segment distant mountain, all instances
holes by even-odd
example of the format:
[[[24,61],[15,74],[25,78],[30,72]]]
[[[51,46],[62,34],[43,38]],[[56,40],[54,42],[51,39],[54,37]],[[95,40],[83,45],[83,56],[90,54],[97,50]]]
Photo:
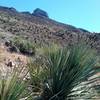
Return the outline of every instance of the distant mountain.
[[[5,33],[6,34],[3,39],[8,39],[7,37],[11,38],[12,37],[17,36],[21,36],[31,40],[32,41],[37,44],[49,44],[53,42],[58,44],[65,45],[73,45],[75,43],[82,41],[84,41],[91,45],[91,47],[93,47],[97,49],[100,53],[100,33],[92,33],[86,30],[81,28],[77,28],[71,25],[66,24],[58,22],[54,20],[49,18],[49,16],[47,12],[42,10],[39,8],[38,8],[31,13],[26,11],[24,12],[20,12],[15,9],[16,8],[10,7],[12,8],[6,7],[4,7],[0,6],[0,33],[2,29],[4,34]]]

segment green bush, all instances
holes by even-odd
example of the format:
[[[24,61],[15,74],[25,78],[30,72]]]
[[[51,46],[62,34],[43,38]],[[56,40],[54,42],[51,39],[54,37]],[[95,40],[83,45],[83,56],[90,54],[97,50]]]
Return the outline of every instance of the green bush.
[[[40,64],[33,62],[35,63],[29,63],[28,66],[30,77],[30,82],[32,86],[32,90],[34,93],[39,92],[43,91],[42,90],[42,88],[43,84],[47,77],[47,73],[48,69],[45,67],[40,65]]]
[[[96,63],[96,56],[95,52],[90,49],[90,48],[86,46],[77,45],[74,47],[72,47],[68,49],[66,48],[62,48],[55,50],[48,48],[50,49],[44,49],[46,50],[46,54],[49,64],[49,70],[48,70],[50,74],[47,75],[51,75],[49,77],[44,84],[43,93],[42,91],[41,98],[44,100],[71,100],[84,99],[84,100],[88,99],[92,99],[97,93],[93,87],[92,88],[91,83],[93,83],[93,79],[91,79],[88,81],[86,80],[90,77],[96,74],[98,70],[99,73],[99,70],[94,69],[94,67]],[[95,78],[96,80],[96,77]]]
[[[21,53],[29,55],[34,55],[35,53],[35,48],[32,42],[19,37],[15,37],[11,42],[12,42],[12,45],[16,46],[19,50]]]
[[[28,64],[28,72],[21,66],[20,66],[16,68],[15,69],[10,77],[9,78],[7,74],[6,76],[1,78],[1,75],[0,78],[0,100],[79,100],[79,99],[86,100],[90,99],[94,100],[94,96],[96,100],[97,95],[98,97],[99,91],[95,91],[98,90],[99,90],[99,86],[94,88],[91,84],[94,84],[96,80],[96,79],[100,79],[100,77],[98,77],[90,78],[98,72],[100,72],[100,68],[95,68],[95,66],[97,62],[97,58],[96,53],[86,46],[77,45],[79,46],[72,47],[68,49],[69,48],[62,48],[54,47],[56,48],[51,47],[47,48],[42,48],[43,51],[44,49],[43,55],[44,53],[43,58],[42,60],[38,58],[35,62],[35,60],[33,60],[34,62]],[[19,48],[23,40],[19,41],[19,37],[18,40],[16,39],[12,42],[15,43]],[[25,75],[20,74],[24,72],[25,71],[26,71]],[[88,79],[89,81],[85,80]],[[26,77],[27,76],[28,76],[30,77]]]
[[[27,88],[27,84],[25,80],[23,79],[27,76],[21,77],[20,73],[21,74],[23,70],[21,67],[20,71],[18,67],[18,69],[16,68],[14,68],[12,73],[10,72],[11,73],[6,73],[6,75],[4,76],[0,75],[0,100],[20,100],[26,98],[27,98],[27,100],[28,100],[29,95],[31,94],[29,92],[28,94]]]

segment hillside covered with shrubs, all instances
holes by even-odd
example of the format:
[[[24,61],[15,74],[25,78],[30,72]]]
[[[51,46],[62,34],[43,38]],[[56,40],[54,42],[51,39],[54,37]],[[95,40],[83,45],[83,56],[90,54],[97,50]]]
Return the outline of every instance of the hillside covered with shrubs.
[[[61,23],[54,20],[50,19],[48,13],[38,8],[31,13],[26,11],[24,12],[19,12],[14,8],[4,7],[0,6],[0,100],[99,100],[100,98],[100,33],[93,33],[81,28],[77,28],[71,25]]]

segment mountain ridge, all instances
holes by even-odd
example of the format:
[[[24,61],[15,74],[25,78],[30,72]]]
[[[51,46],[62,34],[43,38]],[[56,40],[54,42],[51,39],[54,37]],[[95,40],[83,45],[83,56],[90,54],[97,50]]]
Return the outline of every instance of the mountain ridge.
[[[100,43],[99,36],[100,38],[100,33],[96,34],[97,33],[88,32],[90,31],[81,28],[77,28],[74,26],[58,22],[52,19],[50,19],[48,13],[40,9],[37,10],[39,10],[37,15],[34,14],[34,12],[32,13],[25,11],[27,12],[20,12],[15,9],[16,8],[10,7],[4,7],[0,6],[0,28],[6,32],[7,33],[9,33],[13,36],[24,36],[28,38],[34,42],[34,43],[41,44],[49,44],[54,42],[55,43],[63,45],[71,45],[78,42],[82,40],[86,41],[93,47],[100,51],[100,46],[99,48]],[[42,12],[42,16],[41,14]]]
[[[8,11],[9,12],[9,15],[12,12],[14,14],[15,13],[17,14],[18,13],[18,14],[22,14],[23,15],[24,14],[24,15],[29,15],[30,16],[33,17],[33,16],[41,17],[42,15],[40,14],[40,16],[37,15],[35,15],[35,10],[36,12],[40,12],[40,13],[43,12],[46,13],[46,15],[44,14],[44,15],[47,16],[47,17],[44,18],[48,18],[47,20],[55,21],[55,22],[58,22],[59,24],[62,24],[64,26],[68,25],[70,27],[76,28],[75,26],[70,25],[61,22],[63,22],[55,21],[55,20],[48,18],[49,16],[48,16],[48,13],[46,11],[42,10],[42,9],[38,8],[35,9],[33,12],[33,13],[30,13],[29,11],[23,11],[23,12],[20,12],[16,10],[15,8],[12,7],[4,7],[4,6],[0,6],[0,10]],[[82,29],[82,28],[77,28],[77,29],[79,29],[81,32],[82,30],[80,30],[80,29]],[[89,32],[88,30],[84,29],[83,30],[86,30],[87,32]],[[36,11],[37,10],[37,11]],[[42,17],[43,18],[43,17]]]

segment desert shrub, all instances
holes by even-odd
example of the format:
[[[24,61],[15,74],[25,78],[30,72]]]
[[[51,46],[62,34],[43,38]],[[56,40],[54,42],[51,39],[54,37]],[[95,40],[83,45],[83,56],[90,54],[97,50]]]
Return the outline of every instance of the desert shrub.
[[[21,53],[29,55],[34,55],[35,53],[35,49],[34,45],[31,41],[27,40],[24,39],[19,37],[16,37],[10,41],[13,43],[11,44],[17,47]]]
[[[47,55],[48,53],[48,51],[54,53],[52,52],[56,52],[59,48],[60,50],[61,46],[54,43],[51,44],[49,45],[50,46],[46,45],[41,46],[43,47],[37,48],[37,53],[40,55]]]
[[[38,58],[37,58],[33,61],[32,59],[30,63],[28,63],[28,68],[30,77],[30,81],[31,87],[33,93],[40,93],[42,90],[43,85],[47,79],[49,75],[48,74],[48,69],[43,60],[44,59]]]
[[[80,99],[80,100],[97,99],[98,93],[100,93],[99,88],[99,86],[94,88],[94,86],[96,79],[100,79],[100,77],[98,77],[90,78],[98,72],[100,72],[100,68],[95,68],[94,66],[96,65],[97,61],[96,53],[86,46],[77,45],[69,48],[64,48],[56,46],[53,46],[40,49],[42,57],[36,58],[31,61],[33,63],[29,63],[28,65],[28,72],[29,70],[28,76],[29,76],[27,81],[25,77],[26,76],[22,76],[21,73],[27,72],[25,69],[24,72],[22,67],[20,66],[14,70],[13,71],[10,76],[8,75],[2,77],[1,75],[0,78],[0,100],[77,100]],[[20,44],[19,38],[16,44],[16,45],[16,46]],[[28,85],[25,83],[29,82]],[[19,44],[18,42],[19,40]]]
[[[94,79],[96,82],[96,77],[94,78],[89,78],[91,77],[97,73],[97,71],[99,72],[100,70],[94,68],[95,65],[97,60],[96,59],[96,53],[90,49],[90,48],[86,46],[77,45],[68,49],[66,48],[57,48],[56,50],[51,48],[47,49],[43,49],[46,50],[46,54],[45,52],[48,62],[48,66],[49,78],[46,80],[42,89],[41,98],[41,100],[71,100],[84,99],[84,100],[88,99],[92,99],[92,98],[97,96],[97,92],[96,91],[92,86],[94,83]],[[98,77],[97,78],[98,80]],[[88,80],[90,81],[87,81]]]
[[[7,72],[5,76],[2,76],[2,73],[0,76],[0,100],[18,100],[22,99],[27,98],[27,100],[28,100],[28,98],[30,94],[29,92],[28,94],[27,88],[27,84],[25,80],[24,79],[26,75],[23,77],[21,77],[21,72],[23,71],[22,67],[20,70],[16,68],[14,68],[12,72],[8,73]]]

